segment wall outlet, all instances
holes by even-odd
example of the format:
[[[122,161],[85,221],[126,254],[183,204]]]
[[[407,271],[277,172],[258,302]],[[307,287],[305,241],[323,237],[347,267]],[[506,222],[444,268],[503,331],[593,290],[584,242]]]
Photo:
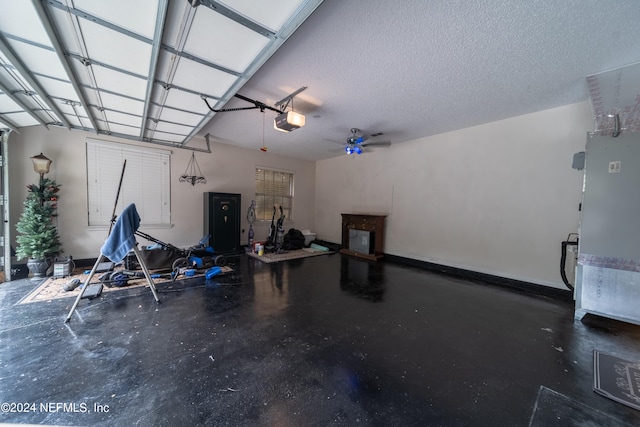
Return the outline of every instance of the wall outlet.
[[[621,161],[611,161],[613,162],[609,162],[609,166],[608,171],[610,173],[620,173],[621,167]]]

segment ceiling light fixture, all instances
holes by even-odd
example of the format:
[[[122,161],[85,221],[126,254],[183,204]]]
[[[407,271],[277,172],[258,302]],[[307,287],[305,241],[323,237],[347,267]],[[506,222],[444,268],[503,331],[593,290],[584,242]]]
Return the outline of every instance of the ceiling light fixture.
[[[358,155],[362,153],[362,150],[360,146],[358,145],[347,145],[345,148],[346,153],[350,155],[353,154],[358,154]]]
[[[203,176],[195,158],[195,152],[192,151],[192,156],[183,175],[179,177],[179,182],[183,182],[190,183],[193,187],[197,183],[207,184],[206,178]]]

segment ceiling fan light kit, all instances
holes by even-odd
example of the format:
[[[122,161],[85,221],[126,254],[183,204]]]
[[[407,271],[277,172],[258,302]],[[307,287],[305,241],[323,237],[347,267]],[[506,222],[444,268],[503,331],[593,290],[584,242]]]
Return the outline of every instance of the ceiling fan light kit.
[[[353,154],[358,154],[358,155],[362,153],[362,149],[357,145],[353,146],[349,145],[345,148],[346,153],[350,155]]]
[[[362,148],[364,147],[375,146],[386,147],[390,145],[390,141],[365,142],[370,138],[380,136],[384,133],[379,132],[366,136],[357,136],[361,129],[355,128],[351,128],[352,135],[347,138],[346,142],[345,151],[348,155],[357,154],[362,154],[363,152]]]

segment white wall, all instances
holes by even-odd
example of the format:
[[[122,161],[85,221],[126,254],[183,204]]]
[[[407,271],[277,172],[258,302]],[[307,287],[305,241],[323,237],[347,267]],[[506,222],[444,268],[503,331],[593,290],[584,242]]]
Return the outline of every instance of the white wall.
[[[207,181],[206,185],[178,183],[178,177],[184,173],[192,151],[150,144],[146,146],[171,150],[171,217],[173,226],[169,229],[145,229],[143,217],[140,230],[160,240],[182,247],[187,247],[196,244],[203,235],[203,192],[209,191],[233,193],[240,193],[242,198],[241,213],[243,232],[241,243],[246,244],[248,226],[246,212],[255,193],[254,177],[256,165],[293,171],[295,175],[294,221],[285,221],[285,228],[311,229],[314,223],[315,162],[306,161],[278,156],[256,150],[242,149],[223,144],[211,143],[212,154],[196,152],[196,159]],[[42,152],[53,161],[51,171],[47,176],[61,185],[60,198],[58,206],[58,227],[65,253],[77,259],[97,257],[100,248],[106,237],[107,228],[90,228],[87,224],[86,152],[85,141],[89,138],[132,144],[137,142],[76,131],[70,131],[57,128],[32,127],[19,130],[20,134],[12,132],[9,137],[10,217],[13,232],[12,241],[15,248],[15,225],[22,210],[22,202],[27,194],[26,185],[38,182],[38,176],[33,170],[30,157]],[[266,239],[270,222],[253,224],[257,239]],[[205,147],[204,141],[194,141],[194,146]],[[138,239],[141,245],[151,244],[143,239]]]
[[[582,173],[571,168],[573,153],[584,150],[587,132],[593,130],[592,111],[588,102],[571,105],[377,149],[364,155],[342,157],[320,161],[316,165],[316,215],[315,230],[319,238],[336,242],[341,240],[341,213],[387,213],[384,253],[442,264],[564,289],[559,272],[561,242],[572,232],[577,232],[582,183]]]
[[[254,167],[258,165],[294,171],[296,175],[295,222],[285,224],[285,228],[312,229],[320,239],[337,242],[341,239],[341,212],[388,213],[385,253],[443,264],[564,289],[559,273],[560,243],[569,233],[577,231],[582,180],[582,173],[570,168],[573,154],[584,149],[587,132],[593,129],[592,112],[589,102],[585,102],[394,145],[359,156],[343,156],[314,163],[220,144],[212,144],[212,154],[195,152],[197,160],[209,183],[194,186],[178,183],[191,154],[190,150],[172,149],[172,229],[142,230],[159,239],[180,246],[194,245],[203,235],[202,193],[206,191],[241,193],[243,228],[247,229],[245,214],[254,193]],[[106,236],[106,229],[87,228],[85,143],[86,137],[119,141],[115,139],[83,132],[35,127],[11,133],[9,139],[9,169],[11,178],[10,223],[15,224],[20,213],[27,185],[38,181],[29,157],[42,152],[54,161],[49,176],[62,185],[58,224],[65,252],[77,258],[95,257]],[[257,240],[266,238],[269,223],[254,225]]]

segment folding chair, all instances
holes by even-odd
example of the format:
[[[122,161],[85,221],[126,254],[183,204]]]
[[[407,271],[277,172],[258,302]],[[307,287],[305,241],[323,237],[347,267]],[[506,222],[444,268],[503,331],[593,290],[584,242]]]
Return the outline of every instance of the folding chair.
[[[135,236],[140,223],[140,219],[135,204],[132,203],[125,208],[116,222],[107,239],[101,249],[97,260],[84,283],[64,323],[69,322],[72,315],[86,291],[99,266],[103,261],[106,258],[115,263],[120,262],[132,249],[135,254],[156,302],[159,302],[156,288],[152,278],[141,254],[137,246],[137,242]]]

